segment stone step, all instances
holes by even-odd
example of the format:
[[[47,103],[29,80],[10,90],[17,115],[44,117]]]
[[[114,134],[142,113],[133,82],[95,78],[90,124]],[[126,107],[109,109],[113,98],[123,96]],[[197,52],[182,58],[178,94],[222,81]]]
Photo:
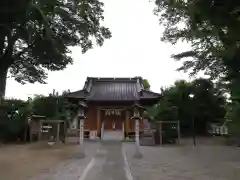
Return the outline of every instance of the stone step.
[[[154,145],[154,141],[152,137],[144,137],[140,138],[140,141],[139,142],[141,146],[153,146]]]
[[[106,140],[115,140],[119,141],[123,139],[123,135],[122,131],[104,131],[103,136],[103,138],[101,139]]]

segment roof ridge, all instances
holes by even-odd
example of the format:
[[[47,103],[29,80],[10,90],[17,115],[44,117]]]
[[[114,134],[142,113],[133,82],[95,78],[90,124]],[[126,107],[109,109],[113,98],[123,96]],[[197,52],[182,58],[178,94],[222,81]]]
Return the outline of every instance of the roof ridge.
[[[133,80],[142,79],[142,77],[138,76],[136,77],[87,77],[87,79],[102,80]]]

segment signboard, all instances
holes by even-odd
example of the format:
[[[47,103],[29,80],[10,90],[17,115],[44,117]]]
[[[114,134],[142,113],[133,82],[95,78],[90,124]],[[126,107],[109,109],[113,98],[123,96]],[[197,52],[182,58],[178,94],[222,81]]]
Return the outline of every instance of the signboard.
[[[110,115],[115,116],[121,116],[121,110],[119,109],[106,109],[104,110],[105,112],[105,116],[112,116]]]
[[[48,133],[51,128],[52,130],[52,126],[48,125],[45,125],[41,126],[41,127],[40,131],[44,133]]]

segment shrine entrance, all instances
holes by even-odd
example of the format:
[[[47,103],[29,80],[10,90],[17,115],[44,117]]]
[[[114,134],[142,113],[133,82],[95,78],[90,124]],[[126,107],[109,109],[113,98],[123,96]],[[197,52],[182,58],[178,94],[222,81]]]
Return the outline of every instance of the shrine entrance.
[[[143,78],[139,77],[127,78],[108,78],[88,77],[84,85],[83,89],[73,92],[69,93],[66,97],[71,104],[74,112],[74,108],[79,106],[79,102],[85,102],[87,106],[86,111],[84,122],[84,134],[86,138],[95,139],[100,139],[108,137],[118,137],[118,139],[125,139],[123,138],[132,139],[135,135],[136,130],[135,125],[135,120],[131,119],[134,113],[132,107],[134,104],[138,104],[141,106],[150,106],[158,103],[161,96],[157,93],[144,89],[144,82]],[[142,118],[139,121],[139,132],[143,132],[144,128]],[[68,116],[70,122],[70,118],[71,113],[69,111]],[[143,114],[139,114],[140,116]],[[76,120],[72,121],[75,122]]]
[[[102,111],[102,115],[101,119],[102,123],[102,139],[105,140],[120,140],[124,139],[124,111],[120,109],[113,109],[103,108]]]

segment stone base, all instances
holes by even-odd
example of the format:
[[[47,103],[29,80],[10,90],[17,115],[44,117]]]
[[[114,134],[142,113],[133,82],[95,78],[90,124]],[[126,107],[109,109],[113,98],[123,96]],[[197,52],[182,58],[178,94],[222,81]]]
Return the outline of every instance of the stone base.
[[[140,159],[144,156],[142,154],[140,150],[140,149],[136,144],[135,151],[133,157],[133,158]]]
[[[152,137],[144,137],[140,138],[140,145],[143,146],[154,146],[155,145],[154,141]]]
[[[78,153],[77,151],[76,155],[78,159],[82,159],[86,157],[86,155],[83,147],[80,147]]]

